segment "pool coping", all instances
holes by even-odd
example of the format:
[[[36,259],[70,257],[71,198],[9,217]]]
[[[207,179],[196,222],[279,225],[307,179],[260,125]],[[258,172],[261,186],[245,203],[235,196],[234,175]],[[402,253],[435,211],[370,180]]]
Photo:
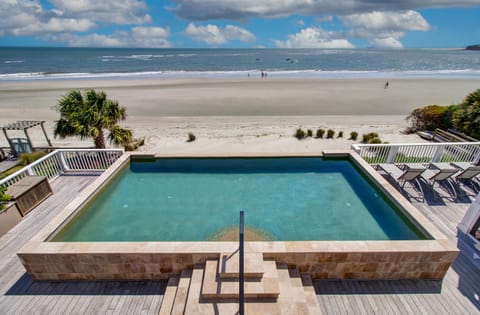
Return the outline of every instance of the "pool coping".
[[[262,252],[265,259],[274,259],[279,263],[286,263],[315,278],[346,279],[442,279],[451,264],[458,254],[456,246],[449,240],[398,191],[355,152],[348,150],[331,150],[320,153],[282,154],[146,154],[125,153],[108,169],[83,191],[23,247],[17,254],[31,277],[37,280],[130,280],[165,279],[207,259],[218,258],[220,254],[234,252],[238,247],[238,242],[48,242],[47,240],[55,233],[100,190],[116,175],[118,170],[127,166],[131,158],[183,158],[286,157],[347,157],[394,202],[397,207],[423,232],[433,238],[428,240],[398,241],[287,241],[245,242],[245,252]]]

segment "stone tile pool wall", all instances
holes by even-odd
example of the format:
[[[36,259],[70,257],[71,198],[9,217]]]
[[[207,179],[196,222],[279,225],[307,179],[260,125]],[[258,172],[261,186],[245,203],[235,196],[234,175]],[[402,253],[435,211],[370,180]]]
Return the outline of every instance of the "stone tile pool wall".
[[[124,168],[130,162],[130,158],[153,157],[153,155],[137,155],[125,154],[55,218],[19,251],[18,256],[32,278],[36,280],[136,280],[165,279],[186,269],[192,268],[194,264],[203,262],[211,258],[218,258],[220,254],[233,252],[239,247],[237,242],[48,242],[50,238],[115,176],[116,172]],[[273,259],[278,263],[286,263],[304,273],[309,273],[313,278],[332,279],[442,279],[458,253],[457,247],[440,232],[394,188],[355,153],[350,151],[324,152],[324,156],[347,157],[373,181],[394,202],[416,227],[432,239],[426,240],[404,241],[329,241],[247,242],[245,248],[246,252],[262,252],[265,259]],[[319,156],[322,154],[298,154],[289,156]]]

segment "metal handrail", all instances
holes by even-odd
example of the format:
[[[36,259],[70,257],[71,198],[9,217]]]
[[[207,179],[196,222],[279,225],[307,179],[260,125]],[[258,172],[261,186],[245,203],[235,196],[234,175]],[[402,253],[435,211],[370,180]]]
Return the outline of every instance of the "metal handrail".
[[[244,315],[244,304],[245,300],[244,291],[244,211],[240,211],[239,234],[239,315]]]

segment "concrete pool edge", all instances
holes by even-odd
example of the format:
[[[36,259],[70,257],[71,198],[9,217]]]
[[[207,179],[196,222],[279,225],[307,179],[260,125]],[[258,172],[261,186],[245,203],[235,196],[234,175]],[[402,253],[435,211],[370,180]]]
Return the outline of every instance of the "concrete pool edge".
[[[190,158],[195,157],[300,157],[322,156],[318,154],[276,154],[214,155],[175,155],[125,154],[113,165],[88,187],[38,233],[18,252],[18,256],[33,279],[40,280],[132,280],[165,279],[207,259],[217,259],[221,253],[230,253],[238,249],[238,243],[234,242],[94,242],[83,243],[51,242],[46,241],[64,224],[116,175],[117,171],[127,165],[131,158],[178,157]],[[429,240],[407,241],[312,241],[290,242],[247,242],[246,251],[263,253],[264,259],[273,259],[280,263],[286,263],[302,272],[308,273],[314,278],[343,279],[442,279],[451,264],[458,254],[457,248],[393,187],[352,151],[328,151],[322,155],[329,157],[347,157],[369,177],[388,196],[393,200],[421,231],[425,232],[434,239]]]

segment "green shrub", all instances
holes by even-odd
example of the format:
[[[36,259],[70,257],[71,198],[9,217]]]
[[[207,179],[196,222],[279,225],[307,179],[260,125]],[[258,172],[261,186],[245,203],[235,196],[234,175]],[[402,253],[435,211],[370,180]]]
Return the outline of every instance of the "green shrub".
[[[306,136],[305,130],[304,132],[301,128],[298,128],[295,133],[294,136],[295,137],[299,140],[301,140],[305,138]]]
[[[343,138],[343,131],[341,131],[339,132],[337,137],[339,138]]]
[[[320,128],[321,129],[317,129],[316,133],[316,137],[319,138],[323,138],[324,134],[325,134],[325,130]]]
[[[379,138],[378,133],[372,132],[371,133],[365,134],[363,134],[362,143],[370,143],[371,139],[378,138]]]
[[[414,109],[410,115],[406,118],[410,125],[406,130],[407,133],[413,133],[418,131],[427,130],[433,131],[438,128],[445,130],[453,126],[452,121],[452,117],[453,113],[457,110],[458,105],[445,106],[433,105],[429,105],[421,108]]]
[[[308,129],[307,132],[307,137],[313,137],[313,131],[310,129]]]
[[[480,89],[477,90],[469,94],[463,101],[456,109],[453,113],[453,121],[454,127],[471,137],[475,138],[480,139]]]
[[[358,132],[354,131],[350,133],[350,139],[356,141],[358,138]]]
[[[333,138],[335,134],[335,131],[331,129],[328,129],[327,132],[327,138]]]
[[[5,206],[3,203],[4,202],[9,201],[11,200],[11,196],[5,193],[7,189],[6,187],[0,186],[0,210],[3,210]]]
[[[382,143],[381,139],[377,137],[372,137],[374,138],[369,139],[368,144],[380,144]]]
[[[24,166],[25,166],[39,159],[47,154],[46,152],[42,151],[36,151],[38,152],[26,153],[22,153],[20,156],[20,164]]]
[[[196,140],[196,136],[191,132],[188,133],[188,138],[187,142],[192,142]]]

